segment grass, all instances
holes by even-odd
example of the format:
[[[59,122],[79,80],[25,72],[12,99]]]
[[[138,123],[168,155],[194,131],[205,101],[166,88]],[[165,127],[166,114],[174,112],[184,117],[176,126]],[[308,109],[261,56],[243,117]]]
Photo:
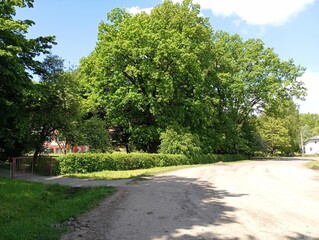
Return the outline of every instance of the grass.
[[[114,180],[121,179],[136,178],[155,175],[156,174],[162,173],[166,172],[185,168],[189,168],[199,166],[204,166],[202,165],[178,165],[180,166],[159,167],[152,168],[146,169],[126,170],[124,171],[110,171],[106,170],[97,172],[87,173],[67,174],[63,176],[72,177],[86,179],[107,180]]]
[[[308,162],[304,165],[306,165],[306,167],[316,170],[319,170],[319,161],[312,161]]]
[[[22,239],[27,240],[48,240],[59,239],[62,233],[68,230],[67,227],[54,227],[55,224],[62,223],[69,219],[78,215],[95,206],[102,199],[114,192],[115,188],[107,187],[81,188],[74,188],[66,186],[56,185],[50,185],[39,183],[34,183],[16,180],[0,178],[0,240],[18,240]]]

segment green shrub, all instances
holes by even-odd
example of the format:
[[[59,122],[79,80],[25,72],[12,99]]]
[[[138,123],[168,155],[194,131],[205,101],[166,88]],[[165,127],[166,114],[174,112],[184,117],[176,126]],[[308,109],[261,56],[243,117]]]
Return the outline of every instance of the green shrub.
[[[183,154],[192,159],[197,157],[202,154],[201,153],[202,151],[200,147],[200,141],[198,135],[187,132],[187,130],[179,127],[171,127],[161,134],[161,140],[160,151],[161,153],[172,154]]]
[[[39,155],[35,163],[34,170],[35,173],[42,175],[50,175],[51,171],[50,167],[51,161],[51,157],[52,159],[52,175],[58,175],[60,174],[60,170],[58,158],[59,157],[55,156]]]
[[[57,175],[61,174],[60,169],[60,163],[58,158],[56,157],[54,157],[53,160],[52,173],[53,175]]]
[[[185,155],[161,154],[133,153],[129,154],[123,153],[112,153],[114,154],[106,153],[78,153],[76,154],[69,154],[60,156],[58,161],[61,174],[76,173],[84,173],[100,171],[105,170],[128,170],[167,166],[180,165],[190,164],[191,162]]]
[[[69,154],[58,157],[60,158],[54,161],[53,170],[54,174],[86,173],[107,170],[125,170],[144,169],[158,167],[182,165],[195,164],[204,164],[213,163],[221,161],[226,162],[247,159],[247,157],[243,155],[232,154],[218,155],[211,154],[205,155],[199,155],[194,158],[192,158],[179,154],[159,154],[137,153],[125,154],[127,153],[77,153],[75,154]]]

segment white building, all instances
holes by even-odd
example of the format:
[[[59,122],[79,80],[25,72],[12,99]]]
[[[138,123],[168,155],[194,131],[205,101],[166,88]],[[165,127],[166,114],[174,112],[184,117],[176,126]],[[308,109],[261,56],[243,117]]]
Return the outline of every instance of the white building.
[[[305,154],[308,155],[312,155],[319,154],[319,136],[315,136],[310,138],[305,142],[304,146]]]

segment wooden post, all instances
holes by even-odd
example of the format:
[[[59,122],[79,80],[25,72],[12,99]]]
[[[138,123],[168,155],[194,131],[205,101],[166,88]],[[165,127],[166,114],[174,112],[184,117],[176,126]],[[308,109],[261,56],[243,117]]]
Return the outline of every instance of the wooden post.
[[[35,158],[32,158],[31,164],[32,176],[34,172],[35,161],[36,162],[34,159]]]
[[[300,140],[301,148],[302,156],[304,156],[304,148],[303,139],[302,128],[301,126],[300,133]]]
[[[9,175],[10,179],[14,177],[12,177],[12,170],[13,172],[12,168],[13,170],[12,165],[14,164],[9,162],[10,170]]]
[[[16,161],[16,158],[13,158],[12,161],[12,178],[16,177],[15,176]]]
[[[53,172],[53,166],[52,155],[50,158],[50,176],[52,176]]]

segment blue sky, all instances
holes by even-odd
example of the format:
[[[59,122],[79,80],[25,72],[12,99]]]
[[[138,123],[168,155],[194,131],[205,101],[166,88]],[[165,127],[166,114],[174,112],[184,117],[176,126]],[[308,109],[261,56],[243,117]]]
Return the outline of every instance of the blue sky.
[[[239,33],[244,39],[253,38],[261,38],[267,47],[272,47],[282,60],[294,59],[295,63],[307,68],[306,72],[302,78],[308,89],[308,95],[305,102],[300,102],[300,113],[319,113],[319,27],[315,24],[319,24],[319,0],[192,0],[202,5],[202,14],[209,17],[212,27],[216,30],[222,30],[232,33]],[[163,0],[124,0],[120,1],[112,0],[79,0],[75,1],[55,0],[35,0],[33,9],[18,9],[16,19],[31,19],[37,23],[29,31],[29,37],[55,35],[58,45],[54,46],[52,52],[65,59],[66,65],[78,65],[80,59],[86,56],[94,49],[97,38],[97,29],[100,22],[106,19],[106,13],[116,7],[124,8],[133,13],[143,10],[148,11],[155,5],[160,4]]]

